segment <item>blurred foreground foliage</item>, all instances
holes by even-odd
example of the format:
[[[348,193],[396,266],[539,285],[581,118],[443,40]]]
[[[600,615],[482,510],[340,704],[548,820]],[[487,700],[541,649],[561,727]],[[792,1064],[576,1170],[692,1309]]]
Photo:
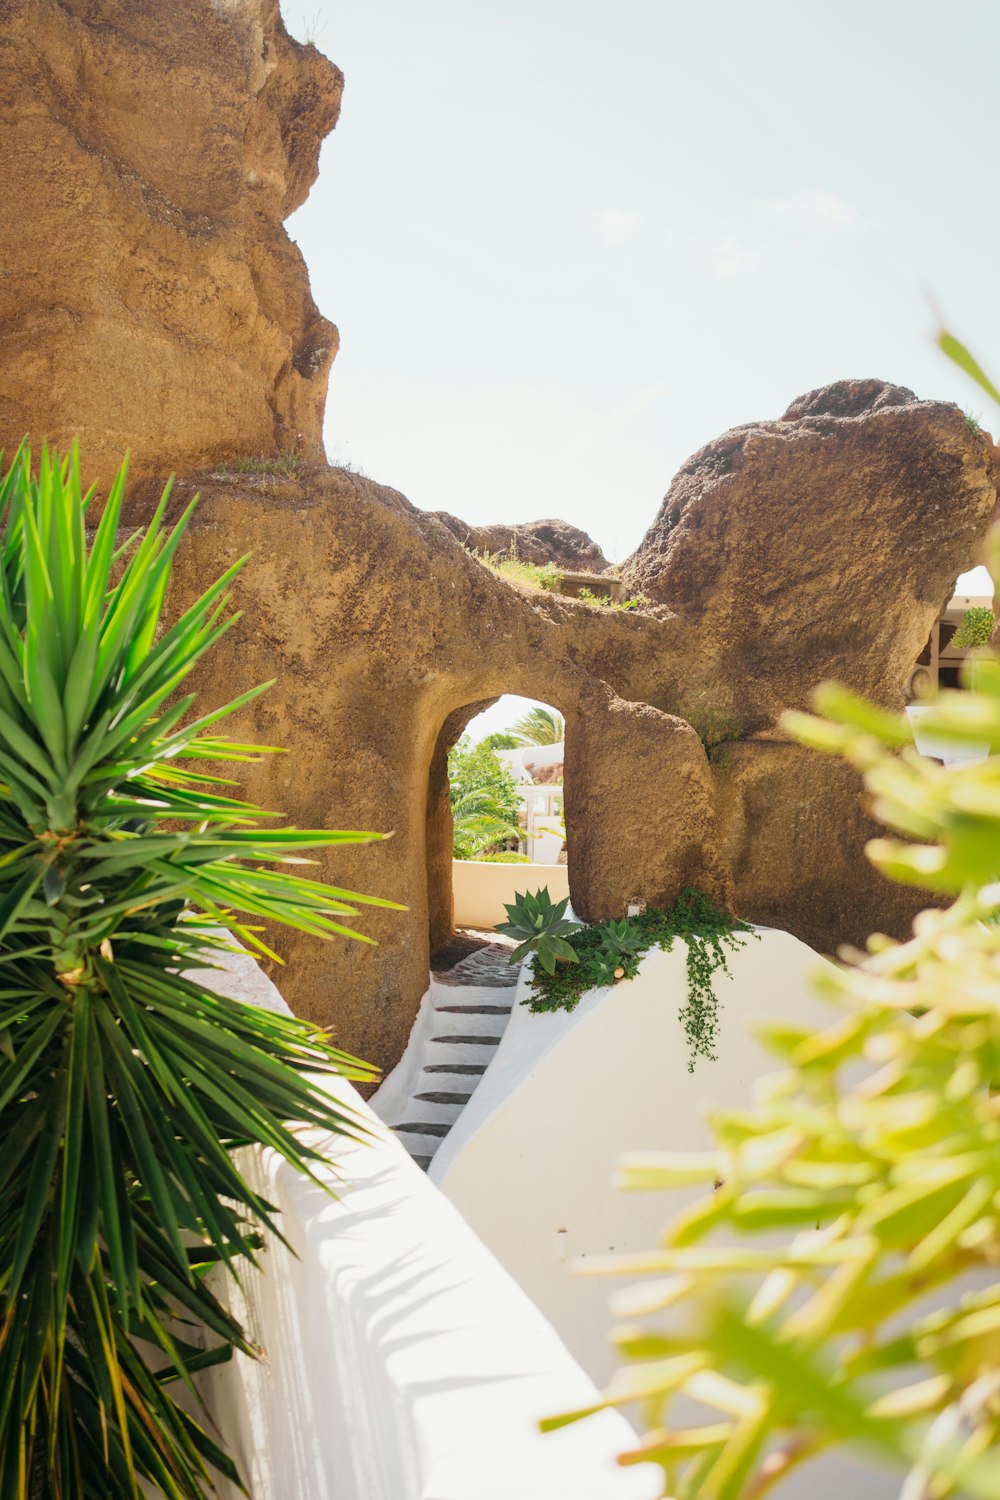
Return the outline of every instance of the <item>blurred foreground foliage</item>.
[[[905,943],[878,936],[816,982],[841,1015],[826,1032],[774,1026],[764,1036],[781,1069],[760,1082],[752,1109],[719,1110],[709,1119],[715,1147],[698,1155],[654,1155],[623,1162],[619,1180],[626,1189],[706,1189],[668,1223],[659,1249],[602,1268],[651,1277],[617,1296],[617,1344],[626,1363],[600,1405],[639,1403],[648,1432],[622,1462],[662,1464],[666,1494],[681,1500],[757,1500],[823,1452],[842,1446],[897,1473],[889,1491],[911,1500],[961,1495],[986,1500],[1000,1498],[1000,912],[1000,660],[983,651],[966,667],[965,690],[942,692],[927,719],[927,730],[958,745],[990,747],[987,760],[948,768],[917,755],[907,723],[831,685],[816,694],[817,717],[789,713],[785,727],[804,744],[845,757],[858,768],[887,835],[869,845],[870,858],[887,876],[952,898],[947,908],[923,911]],[[1000,402],[1000,395],[958,341],[943,333],[941,345]]]

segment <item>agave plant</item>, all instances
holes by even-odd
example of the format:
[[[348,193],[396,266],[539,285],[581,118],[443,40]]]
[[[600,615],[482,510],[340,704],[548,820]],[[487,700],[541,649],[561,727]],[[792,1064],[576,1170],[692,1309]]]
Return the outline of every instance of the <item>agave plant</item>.
[[[262,1227],[280,1235],[273,1208],[249,1186],[233,1161],[234,1146],[265,1143],[306,1174],[318,1156],[289,1126],[300,1121],[351,1136],[360,1132],[358,1117],[324,1091],[314,1075],[370,1076],[370,1069],[334,1049],[317,1028],[216,995],[187,974],[229,947],[269,952],[251,924],[262,917],[323,937],[360,935],[350,925],[360,898],[300,874],[304,850],[372,839],[374,834],[270,827],[273,816],[238,799],[208,762],[252,760],[262,749],[217,738],[212,729],[262,688],[198,718],[182,687],[191,670],[236,619],[226,608],[238,562],[168,627],[161,618],[171,564],[191,514],[165,527],[169,487],[148,527],[118,546],[125,468],[119,473],[89,541],[77,451],[64,461],[43,450],[36,478],[24,446],[0,484],[0,1290],[0,1500],[133,1500],[140,1476],[168,1497],[203,1497],[211,1466],[238,1481],[233,1463],[174,1396],[200,1366],[251,1348],[245,1334],[205,1283],[207,1269],[256,1258]]]
[[[611,919],[601,928],[601,948],[609,956],[617,959],[632,958],[642,953],[646,945],[643,933],[638,926],[626,916],[618,921]]]
[[[565,918],[568,897],[553,905],[546,886],[534,893],[519,893],[513,903],[505,905],[509,920],[498,925],[496,930],[517,940],[518,945],[510,955],[510,963],[520,963],[531,953],[535,953],[544,970],[550,974],[554,973],[557,961],[578,962],[578,955],[565,939],[567,934],[576,930],[580,924]]]

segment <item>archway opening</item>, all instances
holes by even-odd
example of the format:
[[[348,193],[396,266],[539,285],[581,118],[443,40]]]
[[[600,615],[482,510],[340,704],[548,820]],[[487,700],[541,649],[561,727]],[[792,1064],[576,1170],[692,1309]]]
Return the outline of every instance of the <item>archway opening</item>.
[[[567,895],[569,874],[564,805],[565,779],[565,720],[556,706],[538,700],[506,695],[500,699],[468,704],[449,715],[442,727],[431,768],[427,818],[429,936],[433,967],[464,947],[487,941],[497,924],[506,920],[505,906],[524,890],[548,889],[553,901]]]
[[[952,595],[946,602],[932,627],[928,640],[915,665],[906,686],[907,704],[919,704],[921,699],[930,698],[941,688],[956,688],[960,685],[962,664],[970,650],[970,642],[985,644],[995,625],[994,585],[987,568],[981,564],[960,575]]]

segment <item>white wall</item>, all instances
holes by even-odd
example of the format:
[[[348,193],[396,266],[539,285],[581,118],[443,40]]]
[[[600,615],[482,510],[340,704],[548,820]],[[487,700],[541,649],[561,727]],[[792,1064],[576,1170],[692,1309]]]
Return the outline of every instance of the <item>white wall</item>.
[[[337,1199],[292,1171],[272,1152],[246,1153],[246,1166],[258,1189],[280,1209],[282,1229],[299,1257],[275,1242],[268,1245],[261,1272],[243,1272],[244,1291],[232,1304],[266,1357],[258,1363],[239,1355],[203,1379],[209,1405],[257,1500],[550,1500],[650,1500],[660,1493],[657,1469],[618,1469],[614,1456],[634,1441],[628,1425],[614,1413],[544,1437],[536,1430],[539,1417],[592,1401],[595,1388],[566,1352],[550,1325],[349,1085],[339,1081],[335,1091],[362,1113],[373,1137],[365,1145],[305,1132],[337,1162],[318,1174]],[[277,992],[251,963],[247,972],[257,1003],[283,1007]],[[237,1500],[224,1484],[223,1500]]]
[[[614,1163],[620,1156],[643,1151],[704,1149],[711,1142],[702,1116],[709,1106],[749,1104],[754,1081],[774,1065],[751,1032],[757,1020],[783,1020],[826,1027],[837,1014],[812,996],[807,977],[826,962],[787,933],[768,930],[731,959],[733,981],[715,980],[723,1007],[718,1062],[699,1061],[689,1074],[687,1047],[677,1015],[686,995],[685,944],[648,955],[636,980],[587,994],[575,1011],[536,1015],[518,1005],[494,1061],[434,1160],[429,1173],[539,1307],[592,1378],[602,1385],[618,1363],[608,1338],[613,1322],[608,1300],[622,1280],[583,1274],[588,1256],[656,1249],[661,1229],[677,1206],[704,1189],[683,1193],[624,1193],[611,1186]],[[899,1500],[899,1476],[839,1452],[797,1470],[779,1487],[782,1500]],[[674,1414],[681,1423],[705,1421],[706,1411],[683,1398]],[[522,971],[519,998],[526,992],[529,977]]]
[[[516,779],[520,778],[523,769],[528,763],[540,767],[558,764],[564,760],[565,752],[565,741],[550,745],[529,745],[507,750],[497,750],[496,755],[513,773]]]
[[[647,955],[636,980],[588,993],[575,1011],[535,1015],[518,1003],[489,1070],[434,1159],[429,1173],[555,1327],[590,1376],[601,1384],[614,1370],[608,1301],[617,1281],[576,1274],[566,1262],[615,1251],[652,1250],[678,1196],[659,1194],[624,1194],[611,1186],[616,1158],[635,1151],[703,1149],[710,1143],[702,1115],[709,1105],[748,1102],[755,1077],[772,1065],[750,1030],[755,1020],[786,1018],[828,1025],[834,1013],[810,994],[806,975],[825,962],[787,933],[768,930],[729,960],[734,979],[715,978],[722,1007],[718,1062],[699,1060],[693,1073],[688,1072],[688,1048],[677,1013],[686,1000],[685,944]],[[518,1002],[529,987],[529,970],[519,980]]]
[[[512,903],[519,892],[534,891],[546,886],[554,903],[569,894],[568,866],[531,863],[504,863],[455,860],[453,866],[454,919],[456,926],[488,930],[507,920],[505,904]]]

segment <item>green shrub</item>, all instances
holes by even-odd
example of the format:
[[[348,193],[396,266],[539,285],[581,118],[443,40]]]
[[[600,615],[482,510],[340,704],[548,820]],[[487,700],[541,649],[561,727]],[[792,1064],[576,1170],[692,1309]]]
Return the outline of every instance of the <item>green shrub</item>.
[[[641,956],[655,946],[669,951],[678,937],[686,942],[688,994],[679,1014],[689,1050],[689,1070],[693,1070],[698,1057],[714,1060],[719,1023],[714,981],[716,972],[728,973],[727,951],[742,948],[750,925],[729,918],[698,891],[687,888],[668,912],[651,907],[644,913],[615,922],[578,928],[567,940],[579,963],[572,969],[563,966],[548,972],[535,971],[533,987],[524,1002],[534,1014],[557,1009],[573,1010],[587,990],[636,976]]]
[[[504,841],[521,836],[518,821],[521,805],[513,775],[486,741],[473,745],[466,735],[448,754],[448,767],[453,826],[453,856],[457,859],[479,859],[486,852],[497,852]]]
[[[518,893],[513,903],[505,905],[509,921],[498,925],[496,930],[516,940],[517,945],[510,956],[510,963],[521,963],[531,953],[536,955],[543,971],[550,974],[554,973],[558,962],[574,964],[578,961],[577,954],[565,939],[579,925],[565,917],[568,901],[568,897],[553,905],[546,886],[533,893]]]
[[[550,592],[560,592],[563,572],[553,563],[535,564],[520,560],[515,553],[508,555],[485,552],[481,553],[471,550],[469,554],[493,573],[509,581]]]
[[[614,600],[610,594],[599,594],[584,586],[577,595],[578,599],[586,603],[621,611],[631,611],[640,609],[651,605],[653,601],[641,593],[619,601]]]
[[[534,862],[527,856],[515,851],[503,850],[503,851],[483,853],[477,856],[478,860],[485,862],[529,864]]]
[[[373,834],[290,830],[236,796],[205,762],[252,761],[267,751],[217,737],[215,726],[263,689],[197,718],[184,680],[237,617],[226,612],[235,565],[168,627],[160,619],[173,558],[192,511],[165,530],[166,493],[149,526],[118,546],[124,468],[88,543],[77,453],[62,463],[44,449],[35,480],[25,446],[0,484],[0,1471],[1,1496],[133,1500],[137,1475],[172,1497],[201,1500],[211,1465],[233,1479],[236,1471],[200,1414],[189,1415],[175,1397],[196,1369],[253,1346],[205,1280],[210,1269],[256,1259],[262,1226],[280,1234],[273,1209],[244,1179],[231,1153],[237,1146],[264,1143],[306,1175],[321,1157],[294,1128],[301,1122],[344,1136],[364,1133],[358,1117],[322,1089],[323,1075],[369,1078],[372,1071],[336,1050],[315,1026],[216,995],[188,974],[230,950],[269,952],[251,923],[270,919],[322,937],[351,936],[358,898],[296,874],[307,850],[374,839]]]
[[[743,738],[743,729],[738,719],[729,711],[712,702],[704,690],[697,694],[684,700],[677,707],[668,711],[688,722],[700,739],[710,763],[720,763],[726,745]]]
[[[973,649],[989,645],[995,625],[995,618],[993,610],[985,606],[973,606],[965,611],[951,642],[954,647],[962,649]]]

